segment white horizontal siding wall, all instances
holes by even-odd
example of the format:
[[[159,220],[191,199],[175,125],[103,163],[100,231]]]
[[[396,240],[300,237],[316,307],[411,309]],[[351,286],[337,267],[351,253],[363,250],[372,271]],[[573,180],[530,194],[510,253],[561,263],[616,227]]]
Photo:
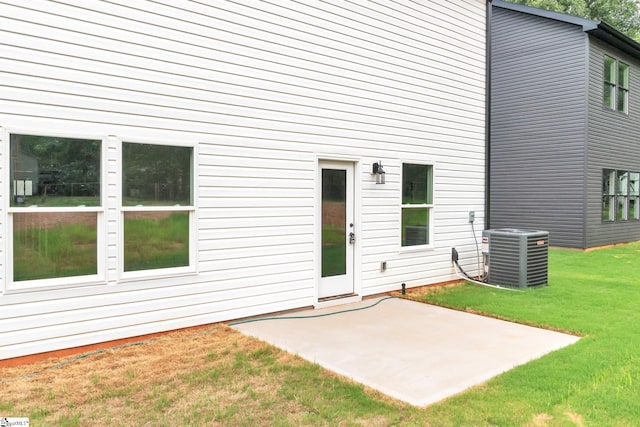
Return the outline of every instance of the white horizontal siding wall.
[[[238,2],[165,0],[57,1],[31,0],[27,2],[0,2],[0,124],[6,131],[103,138],[106,146],[105,174],[106,274],[104,283],[92,286],[5,293],[0,297],[0,359],[201,324],[314,305],[316,276],[316,171],[318,158],[352,159],[358,166],[360,227],[359,288],[363,295],[454,279],[450,258],[451,246],[459,249],[463,263],[471,270],[476,265],[474,237],[467,219],[468,210],[476,210],[476,236],[483,222],[485,105],[485,0],[441,0],[425,2],[249,1]],[[197,274],[123,281],[119,276],[120,230],[119,141],[169,142],[197,146]],[[402,161],[434,163],[434,248],[413,251],[400,248],[400,174]],[[1,169],[0,239],[4,242],[8,186]],[[376,186],[370,173],[371,163],[380,160],[386,165],[387,185]],[[7,260],[4,251],[0,257],[1,272]],[[380,261],[387,261],[387,272],[380,272]]]

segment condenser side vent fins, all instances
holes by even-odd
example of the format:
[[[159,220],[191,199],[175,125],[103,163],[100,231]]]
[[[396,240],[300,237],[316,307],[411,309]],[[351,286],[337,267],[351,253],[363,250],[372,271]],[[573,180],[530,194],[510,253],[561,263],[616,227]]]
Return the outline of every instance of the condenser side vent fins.
[[[546,285],[548,278],[548,232],[544,231],[513,229],[497,229],[493,230],[484,230],[482,240],[487,242],[486,258],[487,268],[487,280],[488,284],[521,288]]]

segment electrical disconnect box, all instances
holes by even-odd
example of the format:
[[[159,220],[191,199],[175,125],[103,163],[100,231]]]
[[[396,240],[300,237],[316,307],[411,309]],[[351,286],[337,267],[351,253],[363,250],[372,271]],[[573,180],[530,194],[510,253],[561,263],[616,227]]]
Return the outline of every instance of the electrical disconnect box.
[[[487,283],[495,285],[522,288],[546,285],[548,278],[548,251],[549,233],[545,231],[518,229],[504,229],[483,230],[482,249],[485,262],[485,275]]]

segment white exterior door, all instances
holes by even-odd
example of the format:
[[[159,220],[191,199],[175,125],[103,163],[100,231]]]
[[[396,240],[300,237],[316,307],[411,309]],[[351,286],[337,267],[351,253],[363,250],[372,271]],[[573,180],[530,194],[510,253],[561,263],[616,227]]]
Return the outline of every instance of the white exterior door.
[[[357,237],[354,221],[354,163],[321,161],[319,167],[319,187],[321,204],[319,225],[320,247],[320,274],[318,294],[318,299],[352,295],[354,291],[354,248]]]

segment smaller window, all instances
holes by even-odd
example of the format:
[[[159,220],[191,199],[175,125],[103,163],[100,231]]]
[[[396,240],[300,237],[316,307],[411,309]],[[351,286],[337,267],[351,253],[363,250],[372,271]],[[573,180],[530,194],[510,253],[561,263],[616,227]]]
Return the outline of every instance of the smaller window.
[[[604,60],[604,75],[603,102],[604,106],[610,109],[626,113],[628,112],[629,73],[629,66],[626,64],[611,57],[605,55]]]
[[[430,243],[429,239],[430,233],[433,190],[433,167],[430,165],[412,164],[404,163],[402,171],[402,185],[401,246],[409,246],[426,245]]]

